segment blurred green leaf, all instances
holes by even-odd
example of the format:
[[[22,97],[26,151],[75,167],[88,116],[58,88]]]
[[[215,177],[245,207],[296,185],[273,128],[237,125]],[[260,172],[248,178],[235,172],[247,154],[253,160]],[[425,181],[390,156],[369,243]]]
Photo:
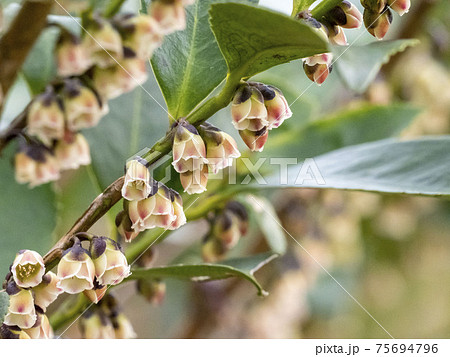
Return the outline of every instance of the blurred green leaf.
[[[140,268],[133,270],[130,279],[153,278],[169,278],[188,279],[199,282],[206,281],[224,279],[232,277],[239,277],[247,280],[253,284],[258,290],[258,294],[263,296],[267,294],[255,278],[254,273],[262,267],[278,256],[272,253],[264,253],[259,255],[243,258],[232,259],[213,264],[176,265],[163,267],[158,267],[146,269]]]
[[[363,93],[375,78],[382,65],[388,62],[391,56],[399,52],[404,51],[407,47],[417,45],[420,41],[413,39],[406,40],[384,41],[375,42],[362,46],[334,46],[332,50],[334,56],[335,66],[343,82],[351,89],[359,93]]]
[[[8,311],[9,305],[9,297],[7,293],[2,291],[1,293],[0,291],[0,324],[2,324],[5,317]]]
[[[328,51],[326,41],[308,26],[285,15],[276,12],[243,4],[227,3],[212,5],[210,12],[212,29],[227,63],[229,73],[237,72],[242,77],[249,77],[277,65],[301,58]]]
[[[185,31],[178,31],[166,37],[163,44],[154,54],[151,61],[154,72],[162,91],[168,107],[169,112],[175,119],[185,116],[217,87],[226,78],[227,67],[210,27],[208,20],[208,12],[210,5],[222,0],[197,1],[194,5],[186,7],[187,25]]]
[[[9,266],[12,262],[17,252],[22,249],[31,249],[43,254],[50,248],[52,240],[52,231],[55,225],[56,217],[56,208],[54,202],[54,194],[49,184],[30,189],[25,185],[17,184],[14,177],[14,167],[9,163],[13,156],[13,145],[11,145],[0,160],[0,198],[0,210],[1,214],[0,221],[0,229],[1,233],[0,238],[0,277],[6,275]]]
[[[47,85],[56,75],[56,64],[54,52],[56,43],[60,31],[57,27],[52,27],[43,31],[43,32],[39,37],[32,50],[28,56],[23,66],[22,71],[25,78],[26,79],[33,94],[37,94],[43,91]]]
[[[379,140],[397,135],[410,124],[420,111],[408,105],[402,104],[396,104],[387,106],[365,105],[355,109],[346,109],[319,120],[307,123],[299,127],[293,128],[289,131],[278,134],[269,139],[263,154],[273,157],[294,157],[300,159],[312,157],[347,146]],[[295,121],[296,112],[290,120]]]
[[[168,127],[163,99],[154,78],[150,75],[149,79],[144,85],[145,90],[140,88],[109,102],[110,111],[101,121],[97,127],[88,130],[84,133],[90,143],[91,149],[93,171],[103,189],[123,174],[126,161],[140,150],[146,147],[151,147],[160,137],[164,135]]]
[[[12,87],[9,91],[7,96],[4,102],[4,107],[0,117],[0,130],[2,130],[8,126],[25,108],[29,103],[31,99],[31,95],[30,90],[27,83],[22,75],[19,75],[16,80]]]
[[[287,246],[286,237],[278,216],[271,202],[267,198],[251,195],[246,198],[247,205],[251,210],[251,211],[259,229],[261,230],[272,252],[282,255],[286,252]]]
[[[309,171],[309,178],[302,183],[301,167],[302,163],[288,168],[288,184],[280,185],[279,175],[273,175],[267,178],[267,185],[261,185],[260,188],[279,187],[329,188],[378,192],[436,196],[450,196],[450,136],[442,136],[402,142],[391,139],[340,149],[315,158],[313,163],[309,161],[309,168],[317,168],[325,182],[320,183],[314,170]]]

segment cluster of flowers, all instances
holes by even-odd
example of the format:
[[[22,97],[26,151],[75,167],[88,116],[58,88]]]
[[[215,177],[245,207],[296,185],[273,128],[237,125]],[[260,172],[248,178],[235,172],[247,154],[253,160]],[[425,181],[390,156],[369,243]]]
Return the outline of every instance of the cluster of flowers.
[[[93,303],[98,303],[105,293],[108,285],[115,285],[119,283],[130,274],[130,268],[125,257],[117,243],[109,238],[93,236],[90,240],[89,250],[85,249],[78,237],[73,237],[74,245],[65,251],[57,267],[57,274],[46,271],[43,258],[36,252],[29,250],[20,251],[17,255],[6,278],[4,286],[10,298],[9,308],[2,329],[2,338],[53,338],[53,332],[45,313],[48,306],[62,293],[77,294],[83,292]]]
[[[293,115],[283,94],[279,89],[272,86],[254,82],[248,82],[241,85],[234,97],[232,105],[232,122],[235,128],[238,130],[241,137],[250,150],[255,151],[262,151],[268,138],[269,130],[279,127],[284,121]]]
[[[183,202],[181,197],[178,192],[153,179],[147,166],[147,162],[141,158],[129,160],[126,166],[126,171],[122,193],[124,199],[124,210],[119,213],[116,218],[116,225],[121,236],[128,242],[132,241],[140,232],[157,227],[173,230],[177,229],[186,223],[186,218],[183,209]]]
[[[82,165],[88,165],[91,161],[88,142],[78,131],[97,125],[102,117],[108,113],[107,101],[132,90],[147,80],[147,62],[156,48],[160,46],[165,35],[185,28],[186,22],[184,6],[192,4],[193,0],[151,1],[148,15],[120,14],[111,19],[105,19],[96,15],[86,23],[86,32],[82,38],[62,28],[56,51],[58,80],[53,85],[49,85],[45,92],[34,99],[27,110],[27,126],[22,136],[23,139],[15,159],[16,178],[19,183],[29,183],[31,187],[57,180],[62,170],[75,169]]]
[[[327,38],[330,44],[344,46],[348,44],[343,28],[352,29],[360,28],[363,21],[368,31],[378,39],[384,38],[392,21],[392,15],[389,8],[390,8],[402,15],[408,11],[410,6],[410,0],[360,0],[365,9],[363,16],[360,12],[351,2],[344,0],[342,3],[332,9],[324,16],[319,21],[311,16],[308,12],[301,12],[296,16],[315,29],[326,38]],[[303,59],[303,69],[308,78],[319,85],[323,83],[331,72],[332,68],[332,53],[323,53]]]
[[[360,0],[364,8],[364,13],[363,17],[365,26],[370,34],[371,34],[378,39],[384,38],[393,20],[391,9],[398,13],[401,16],[409,11],[411,5],[410,0]]]
[[[111,294],[107,294],[96,306],[92,307],[81,316],[80,321],[80,327],[83,339],[127,339],[136,338],[136,334],[131,323],[124,313],[121,311],[117,301]]]
[[[202,248],[202,253],[203,259],[207,262],[214,262],[223,259],[226,253],[231,249],[236,246],[242,236],[246,235],[248,228],[248,214],[246,208],[240,203],[236,201],[229,201],[221,212],[215,215],[211,221],[210,231],[203,243]]]

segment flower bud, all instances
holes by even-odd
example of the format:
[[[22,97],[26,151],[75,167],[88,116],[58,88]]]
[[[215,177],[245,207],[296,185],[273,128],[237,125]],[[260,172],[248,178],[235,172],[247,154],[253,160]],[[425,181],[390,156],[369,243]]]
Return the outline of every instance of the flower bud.
[[[108,111],[105,103],[104,105],[94,91],[83,85],[81,83],[78,79],[66,80],[64,91],[64,104],[67,122],[67,126],[70,131],[75,132],[79,130],[96,126],[100,120]]]
[[[137,58],[128,58],[119,62],[119,65],[103,69],[104,68],[95,68],[93,76],[94,83],[96,88],[102,96],[108,99],[112,99],[132,90],[146,82],[148,77],[147,68],[147,61]]]
[[[33,327],[37,319],[35,307],[33,297],[31,290],[20,289],[14,282],[10,282],[7,287],[6,291],[10,297],[10,301],[7,315],[5,316],[4,321],[5,324],[11,326],[16,326],[22,329],[27,329]]]
[[[137,337],[136,333],[130,321],[123,313],[119,313],[119,315],[118,316],[113,318],[112,321],[116,339],[133,339]]]
[[[83,338],[88,339],[115,339],[115,334],[114,329],[111,322],[104,314],[99,311],[94,312],[89,310],[84,314],[83,314],[80,320],[80,325],[81,331]]]
[[[229,211],[237,217],[239,221],[239,228],[241,236],[243,236],[247,234],[248,226],[248,213],[244,205],[236,201],[229,201],[225,207],[225,211]]]
[[[256,131],[260,130],[268,125],[267,116],[267,111],[264,105],[264,98],[260,91],[256,87],[245,84],[239,88],[234,97],[231,110],[232,114],[232,123],[237,130],[247,130]]]
[[[91,162],[90,150],[88,142],[82,134],[78,133],[77,134],[71,135],[60,141],[56,144],[55,149],[55,155],[58,162],[61,170],[77,169],[81,166],[89,165]]]
[[[262,152],[265,144],[268,138],[268,130],[266,127],[258,131],[245,130],[241,130],[240,129],[239,134],[244,142],[251,151],[253,151]]]
[[[83,74],[92,64],[91,57],[85,47],[81,42],[80,39],[74,36],[63,36],[59,41],[56,48],[57,66],[57,71],[59,76],[64,77],[79,75]]]
[[[202,247],[202,257],[205,262],[209,263],[213,263],[223,259],[227,251],[227,250],[223,242],[213,237],[209,237],[206,241],[203,242]]]
[[[348,1],[344,0],[339,5],[335,7],[326,14],[326,18],[327,22],[333,25],[338,26],[349,29],[358,28],[360,27],[362,23],[363,17],[358,8]]]
[[[154,305],[160,305],[164,300],[166,293],[166,284],[159,279],[139,279],[137,282],[137,289],[140,294],[150,303]]]
[[[100,67],[105,68],[116,64],[116,60],[121,60],[123,57],[123,49],[121,37],[118,31],[107,21],[96,19],[97,22],[88,27],[83,42],[84,47],[88,50],[92,61]]]
[[[208,174],[208,166],[205,164],[201,170],[189,171],[180,174],[180,180],[185,192],[189,194],[199,194],[204,192],[207,190]]]
[[[87,290],[83,291],[83,293],[92,303],[97,304],[98,304],[105,295],[106,291],[108,287],[106,286],[98,285],[98,283],[95,279],[94,284],[95,288],[91,290]]]
[[[26,333],[16,326],[9,326],[3,323],[0,327],[0,339],[30,339],[30,336]]]
[[[59,278],[53,272],[49,272],[43,276],[42,283],[37,286],[38,287],[33,288],[34,298],[34,304],[45,312],[47,307],[56,300],[59,295],[64,291],[57,286],[59,281]]]
[[[49,321],[48,317],[44,314],[42,313],[38,313],[36,322],[33,327],[25,330],[23,331],[32,339],[53,339],[54,337],[54,333]]]
[[[134,159],[127,162],[126,168],[126,172],[124,182],[122,189],[122,196],[126,199],[130,201],[137,200],[141,200],[146,198],[157,190],[157,185],[156,181],[152,180],[150,173],[146,165],[148,163],[142,159]]]
[[[50,182],[58,180],[60,176],[60,172],[58,163],[55,157],[44,146],[34,145],[23,146],[19,152],[15,156],[15,178],[18,183],[29,183],[29,187],[31,188]]]
[[[151,57],[155,49],[161,46],[163,39],[160,27],[157,21],[150,16],[146,15],[139,15],[128,19],[124,25],[127,28],[132,28],[124,36],[123,45],[131,49],[135,53],[138,58],[146,60]]]
[[[59,139],[63,137],[65,124],[63,108],[61,102],[54,92],[53,88],[49,87],[44,94],[39,95],[32,103],[29,108],[27,116],[27,133],[30,135],[35,136],[49,147],[53,139]]]
[[[174,211],[174,206],[172,203],[172,195],[169,189],[163,184],[159,183],[159,187],[157,193],[141,201],[131,201],[128,208],[129,212],[129,216],[132,223],[132,229],[137,232],[141,232],[148,229],[159,227],[169,229],[176,219]]]
[[[185,29],[186,25],[186,17],[184,8],[182,3],[175,1],[172,3],[161,1],[152,1],[150,5],[150,10],[149,12],[153,18],[157,21],[160,27],[162,34],[167,35],[173,32]]]
[[[60,280],[57,284],[57,287],[70,294],[77,294],[86,290],[90,290],[94,288],[95,267],[88,251],[84,249],[79,241],[76,241],[72,248],[67,249],[58,265],[57,276]]]
[[[320,85],[325,81],[332,69],[332,55],[329,53],[326,53],[308,57],[304,60],[303,66],[305,73],[309,79],[319,85]]]
[[[277,88],[273,86],[267,85],[260,83],[255,83],[256,86],[263,96],[264,100],[264,104],[266,108],[267,112],[268,129],[277,128],[284,122],[284,120],[289,118],[292,116],[292,112],[290,109],[286,99],[281,91]]]
[[[139,232],[135,232],[132,228],[132,223],[127,212],[125,211],[120,211],[116,217],[115,222],[118,232],[121,236],[126,242],[130,242],[136,238],[138,236]]]
[[[203,168],[208,162],[206,158],[206,148],[204,143],[196,128],[190,124],[184,121],[178,121],[173,143],[173,160],[172,164],[177,172],[182,173],[193,171],[202,170]]]
[[[205,123],[200,126],[200,133],[206,145],[206,157],[208,161],[208,165],[214,173],[218,173],[220,170],[232,165],[233,159],[241,156],[240,152],[238,151],[236,141],[228,134],[222,131],[216,127],[208,123]]]
[[[388,0],[388,6],[393,10],[396,12],[401,16],[409,11],[411,4],[410,0]]]
[[[385,9],[388,0],[359,0],[361,1],[361,5],[366,9],[370,10],[379,14]]]
[[[380,40],[384,38],[391,24],[393,19],[391,11],[386,7],[384,11],[380,14],[366,9],[363,16],[364,18],[364,23],[369,33],[375,37]]]
[[[175,220],[172,223],[169,229],[171,230],[175,230],[177,229],[186,223],[186,217],[183,208],[183,202],[181,196],[177,191],[171,190],[170,190],[172,195],[172,199],[174,211],[174,215],[176,216]]]
[[[40,284],[45,273],[45,267],[43,259],[40,254],[34,251],[30,250],[22,250],[17,254],[15,259],[11,267],[11,270],[14,280],[19,287],[26,288],[34,287]]]
[[[240,223],[238,217],[234,215],[229,211],[225,210],[215,219],[212,231],[214,237],[221,241],[224,246],[226,250],[233,248],[238,242],[241,236],[240,229]]]
[[[103,286],[110,285],[116,285],[123,281],[123,279],[130,275],[130,267],[125,256],[121,250],[120,245],[111,239],[104,237],[94,237],[91,242],[90,252],[95,266],[95,274],[99,284]]]
[[[340,46],[345,46],[348,44],[347,41],[345,34],[342,27],[338,26],[333,26],[329,29],[328,36],[329,42],[332,44]]]

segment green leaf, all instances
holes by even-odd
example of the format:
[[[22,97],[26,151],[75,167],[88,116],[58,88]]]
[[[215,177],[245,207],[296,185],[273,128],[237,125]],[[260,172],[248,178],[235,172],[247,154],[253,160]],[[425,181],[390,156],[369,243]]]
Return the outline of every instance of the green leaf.
[[[271,137],[263,153],[272,157],[288,157],[301,159],[308,158],[347,146],[383,139],[397,135],[410,124],[419,112],[419,110],[408,105],[402,104],[397,104],[386,106],[371,105],[367,104],[355,109],[346,109],[327,117],[290,130]],[[297,120],[296,116],[302,114],[294,112],[292,121]]]
[[[37,94],[43,91],[47,85],[56,75],[56,64],[54,52],[56,42],[59,35],[59,29],[54,27],[45,30],[39,37],[23,66],[22,71],[24,76],[28,83],[33,94]]]
[[[328,51],[327,42],[310,27],[285,15],[272,11],[243,4],[227,3],[212,5],[210,12],[212,29],[225,59],[230,73],[236,72],[242,77],[249,77],[277,65],[301,58]]]
[[[138,268],[133,270],[130,279],[163,278],[169,278],[188,279],[199,282],[206,281],[224,279],[232,277],[237,277],[245,279],[252,283],[258,291],[258,294],[264,296],[268,294],[254,277],[254,273],[262,267],[278,256],[272,253],[263,253],[254,256],[243,258],[232,259],[220,262],[216,264],[209,264],[177,265],[162,267],[148,268],[150,269]]]
[[[390,139],[345,148],[314,158],[315,166],[325,182],[320,183],[317,179],[305,180],[302,185],[298,178],[302,164],[288,167],[288,185],[280,185],[278,174],[267,178],[267,185],[261,185],[260,188],[277,187],[330,188],[352,190],[434,196],[450,196],[450,136],[442,136],[402,142]],[[311,178],[317,176],[309,170]]]
[[[154,54],[151,60],[153,69],[166,101],[169,112],[175,119],[185,116],[205,98],[225,79],[227,72],[227,67],[210,27],[208,20],[208,12],[210,5],[222,0],[201,0],[186,8],[187,25],[185,30],[176,32],[166,37],[163,44]]]
[[[335,66],[341,78],[349,88],[359,93],[363,93],[375,78],[382,65],[388,62],[391,56],[399,52],[404,51],[407,47],[417,45],[420,41],[413,39],[404,40],[386,41],[375,42],[362,46],[334,46],[332,50],[335,62]]]
[[[17,184],[14,177],[14,169],[10,162],[13,157],[13,145],[9,146],[0,161],[0,198],[0,210],[1,214],[0,225],[0,263],[0,277],[5,276],[17,252],[22,249],[28,249],[35,250],[43,254],[50,248],[51,244],[52,231],[54,227],[56,219],[56,210],[54,202],[54,194],[49,184],[30,189],[25,185]]]
[[[252,195],[248,195],[246,201],[253,214],[253,216],[259,228],[263,234],[272,252],[282,255],[286,252],[287,246],[286,237],[280,221],[276,212],[271,202],[267,198]]]
[[[7,293],[3,291],[1,291],[0,294],[0,324],[2,324],[6,315],[8,311],[9,305],[9,297]]]

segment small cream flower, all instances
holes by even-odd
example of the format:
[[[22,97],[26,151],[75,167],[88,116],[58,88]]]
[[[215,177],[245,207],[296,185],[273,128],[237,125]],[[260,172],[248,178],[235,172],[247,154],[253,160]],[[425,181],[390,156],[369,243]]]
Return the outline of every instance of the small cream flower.
[[[26,288],[34,287],[40,284],[45,273],[45,267],[44,262],[42,256],[38,253],[34,251],[30,250],[22,250],[17,254],[15,259],[11,267],[11,271],[13,275],[14,280],[19,287]]]

